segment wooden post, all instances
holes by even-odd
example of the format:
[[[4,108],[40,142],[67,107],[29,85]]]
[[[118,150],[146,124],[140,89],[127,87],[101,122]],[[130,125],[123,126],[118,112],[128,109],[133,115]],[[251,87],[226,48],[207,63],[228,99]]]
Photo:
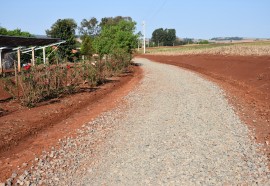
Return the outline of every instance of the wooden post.
[[[35,47],[30,48],[32,49],[32,66],[35,66],[35,54],[34,49]]]
[[[4,73],[3,72],[2,59],[2,49],[0,49],[0,74]]]
[[[18,48],[17,50],[18,64],[18,72],[22,71],[21,70],[21,54],[20,50],[22,49]]]
[[[41,48],[43,49],[43,61],[45,65],[46,63],[46,58],[45,47]]]
[[[85,60],[85,56],[83,54],[82,57],[83,63]]]
[[[16,65],[16,61],[14,59],[14,66],[15,70],[14,68],[15,74],[15,82],[17,90],[17,97],[19,100],[19,81],[17,69]]]

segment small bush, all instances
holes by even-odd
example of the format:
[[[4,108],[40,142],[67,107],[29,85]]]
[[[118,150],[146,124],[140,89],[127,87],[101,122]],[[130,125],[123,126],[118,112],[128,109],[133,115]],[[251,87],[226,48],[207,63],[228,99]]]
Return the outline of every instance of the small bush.
[[[64,94],[71,94],[79,91],[82,86],[87,86],[91,88],[96,86],[105,82],[107,78],[122,72],[129,66],[130,62],[130,56],[122,51],[117,50],[113,55],[109,57],[109,61],[100,60],[96,62],[86,61],[82,62],[82,63],[45,65],[33,66],[35,67],[28,66],[23,68],[22,72],[18,75],[16,79],[14,77],[4,78],[4,86],[5,90],[9,92],[12,96],[20,101],[22,105],[29,107],[34,107],[38,103],[42,101],[50,99],[59,97]]]
[[[24,69],[21,73],[17,78],[17,80],[11,77],[4,79],[4,86],[5,90],[9,92],[13,97],[19,99],[22,104],[29,107],[34,107],[38,102],[50,99],[59,97],[63,94],[71,94],[76,92],[80,89],[80,85],[87,79],[89,86],[95,86],[97,83],[97,76],[95,67],[90,63],[85,64],[61,65],[46,65],[34,67],[28,69]]]

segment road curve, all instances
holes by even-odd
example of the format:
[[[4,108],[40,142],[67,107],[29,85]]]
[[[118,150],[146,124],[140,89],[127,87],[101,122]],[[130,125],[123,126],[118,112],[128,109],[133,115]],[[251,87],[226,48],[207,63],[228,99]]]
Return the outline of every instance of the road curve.
[[[246,126],[241,122],[225,99],[222,90],[214,84],[203,79],[194,73],[171,66],[154,63],[144,59],[136,59],[136,62],[141,64],[145,72],[145,77],[140,87],[128,97],[132,104],[123,118],[117,121],[121,127],[112,136],[106,145],[106,150],[95,167],[89,167],[91,174],[85,174],[81,183],[92,185],[143,185],[147,184],[156,185],[170,184],[177,185],[191,185],[196,184],[200,185],[243,184],[252,184],[256,183],[265,184],[269,179],[269,172],[266,165],[266,158],[258,153],[258,146],[250,138],[250,134]]]
[[[141,64],[145,75],[139,86],[125,98],[125,105],[104,114],[95,120],[87,124],[78,138],[67,140],[58,151],[54,151],[55,159],[49,160],[37,167],[35,172],[31,173],[34,178],[42,167],[48,165],[47,173],[39,181],[47,185],[237,185],[251,185],[255,184],[264,185],[270,185],[270,176],[266,156],[260,153],[260,146],[252,140],[252,134],[243,122],[242,123],[226,100],[223,92],[217,85],[202,78],[197,74],[173,66],[156,63],[138,57],[135,62]],[[56,169],[50,174],[52,165]],[[91,126],[96,126],[94,130]]]

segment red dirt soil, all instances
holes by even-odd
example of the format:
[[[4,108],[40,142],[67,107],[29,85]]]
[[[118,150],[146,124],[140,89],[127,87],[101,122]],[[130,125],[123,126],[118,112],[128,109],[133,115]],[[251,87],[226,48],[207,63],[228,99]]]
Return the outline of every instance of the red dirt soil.
[[[139,82],[142,77],[142,70],[136,66],[134,74],[127,74],[124,78],[119,78],[98,88],[96,91],[80,93],[62,98],[55,103],[41,106],[31,109],[19,106],[18,103],[11,101],[0,102],[0,182],[5,180],[11,173],[25,162],[28,162],[43,151],[57,145],[58,140],[75,134],[76,129],[80,128],[84,123],[89,121],[97,116],[102,112],[111,109],[117,105],[116,101],[125,95]],[[270,146],[266,144],[270,143],[270,56],[260,57],[224,56],[204,55],[171,56],[145,55],[140,56],[146,58],[159,62],[174,65],[191,70],[200,74],[204,77],[219,84],[225,91],[229,101],[234,105],[235,110],[241,118],[251,129],[255,129],[255,135],[258,142],[263,143],[269,158],[270,158]],[[0,100],[8,98],[10,96],[2,90],[0,85]],[[1,113],[4,114],[1,118]]]
[[[251,56],[233,56],[199,55],[161,56],[163,55],[142,55],[141,57],[147,58],[154,61],[177,66],[199,73],[204,77],[219,84],[223,90],[225,90],[227,98],[232,105],[234,105],[235,110],[243,121],[247,124],[251,130],[255,129],[255,138],[258,142],[263,144],[266,153],[270,163],[270,56],[255,57]]]
[[[37,156],[41,154],[43,150],[48,150],[52,147],[57,147],[59,139],[64,139],[64,138],[76,135],[76,130],[82,127],[87,122],[96,117],[101,113],[115,107],[124,96],[135,87],[142,77],[142,68],[133,66],[132,69],[133,73],[127,73],[115,78],[109,82],[101,86],[94,90],[89,91],[67,96],[56,100],[52,100],[37,107],[29,109],[21,106],[15,101],[4,101],[0,102],[0,109],[7,111],[4,115],[0,116],[0,182],[4,181],[11,176],[12,172],[24,163],[28,163]],[[2,89],[0,89],[0,100],[4,100],[10,96]],[[30,167],[20,167],[21,171]]]

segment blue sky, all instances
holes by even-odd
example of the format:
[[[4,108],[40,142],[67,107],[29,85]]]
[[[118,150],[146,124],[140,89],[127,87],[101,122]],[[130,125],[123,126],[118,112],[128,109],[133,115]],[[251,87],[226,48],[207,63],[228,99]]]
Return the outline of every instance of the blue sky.
[[[131,16],[137,23],[137,29],[139,32],[142,28],[142,21],[145,20],[146,22],[147,37],[151,37],[153,31],[158,28],[176,28],[177,36],[182,38],[186,37],[193,38],[209,39],[213,37],[226,36],[235,36],[265,38],[270,38],[270,0],[138,0],[134,1],[124,0],[97,0],[93,1],[89,0],[7,0],[0,3],[0,26],[10,29],[20,28],[24,31],[28,31],[34,34],[45,34],[45,30],[50,28],[53,23],[58,19],[68,18],[72,18],[79,24],[83,18],[88,18],[95,17],[100,20],[102,17],[123,16]]]

